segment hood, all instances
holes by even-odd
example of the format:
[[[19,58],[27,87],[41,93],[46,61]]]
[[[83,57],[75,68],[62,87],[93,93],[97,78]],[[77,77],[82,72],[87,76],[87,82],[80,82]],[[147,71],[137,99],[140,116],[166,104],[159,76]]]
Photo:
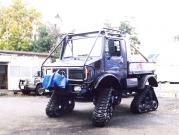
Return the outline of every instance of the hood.
[[[65,66],[63,67],[68,66],[73,66],[71,67],[75,66],[73,67],[78,66],[84,66],[84,63],[86,65],[90,65],[91,64],[101,59],[100,57],[92,57],[94,58],[89,58],[89,59],[86,63],[86,64],[85,63],[86,58],[68,58],[61,60],[57,60],[56,62],[52,63],[48,63],[44,66],[63,66],[61,67]]]

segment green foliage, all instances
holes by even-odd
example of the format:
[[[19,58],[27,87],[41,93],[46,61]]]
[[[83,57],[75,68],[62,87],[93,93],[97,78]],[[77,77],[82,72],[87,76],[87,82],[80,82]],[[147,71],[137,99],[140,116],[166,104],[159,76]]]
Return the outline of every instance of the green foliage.
[[[135,31],[135,28],[131,26],[129,22],[127,21],[123,21],[122,23],[121,21],[119,28],[118,28],[121,32],[122,34],[129,35],[130,46],[131,45],[136,47],[135,48],[139,49],[140,47],[140,42]],[[137,54],[138,53],[132,46],[131,48],[131,53],[133,54]]]
[[[135,47],[139,48],[140,42],[135,31],[135,28],[131,26],[131,24],[127,21],[122,21],[120,24],[119,28],[118,28],[121,32],[121,34],[126,34],[124,35],[128,34],[129,36],[129,38],[131,45],[137,46]]]
[[[138,49],[140,48],[140,44],[141,44],[137,36],[137,32],[136,34],[135,29],[128,21],[121,21],[119,26],[117,28],[121,33],[123,35],[128,35],[130,44],[131,45]],[[103,24],[108,28],[112,28],[116,29],[116,27],[112,27],[112,25],[108,23]],[[131,48],[131,52],[132,54],[136,54],[138,53],[132,46]]]
[[[38,19],[40,15],[41,14],[34,9],[32,8],[27,8],[24,4],[22,0],[13,0],[11,5],[8,7],[4,7],[0,8],[0,49],[14,50],[23,51],[27,51],[29,48],[29,44],[31,40],[33,28],[33,26],[37,24],[38,23]]]
[[[50,30],[45,26],[42,26],[38,28],[37,33],[38,31],[38,36],[36,40],[35,38],[35,40],[31,42],[30,49],[28,50],[35,52],[49,52],[53,45],[55,41],[55,40],[52,34],[50,34]]]
[[[122,21],[120,24],[119,28],[118,28],[121,32],[121,34],[127,34],[132,35],[136,32],[133,31],[135,31],[134,27],[132,27],[128,21]]]
[[[135,31],[135,28],[127,21],[121,21],[119,26],[117,28],[119,30],[120,30],[122,35],[128,35],[129,37],[130,44],[136,47],[137,48],[139,48],[140,42]],[[112,25],[108,23],[103,24],[108,28],[112,28],[116,29],[116,28],[112,27]]]

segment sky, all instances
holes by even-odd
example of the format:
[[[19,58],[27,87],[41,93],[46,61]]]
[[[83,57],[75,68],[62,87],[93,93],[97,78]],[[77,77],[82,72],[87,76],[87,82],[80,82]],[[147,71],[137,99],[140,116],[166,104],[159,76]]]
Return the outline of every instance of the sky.
[[[179,6],[179,0],[25,0],[25,3],[30,6],[34,7],[42,13],[42,18],[44,22],[54,23],[58,23],[61,27],[62,31],[69,32],[74,30],[78,31],[95,30],[101,28],[105,22],[111,23],[112,25],[117,26],[120,24],[120,21],[129,20],[135,28],[142,45],[145,51],[155,51],[159,50],[165,46],[172,44],[173,39],[175,35],[179,34],[179,19],[178,15],[179,11],[178,4]],[[8,5],[10,0],[1,0],[1,4]],[[55,19],[55,16],[58,12],[60,19]]]

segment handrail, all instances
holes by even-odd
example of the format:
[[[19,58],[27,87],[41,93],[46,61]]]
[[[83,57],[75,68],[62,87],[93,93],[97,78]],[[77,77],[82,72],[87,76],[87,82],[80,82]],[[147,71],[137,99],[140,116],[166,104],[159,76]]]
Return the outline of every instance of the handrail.
[[[96,37],[96,38],[90,51],[84,63],[84,65],[85,67],[86,63],[88,60],[93,50],[97,40],[100,35],[102,31],[99,31],[97,36]]]
[[[41,78],[42,76],[42,69],[45,63],[51,56],[57,48],[61,45],[63,41],[68,35],[68,34],[69,33],[65,34],[63,38],[57,46],[55,46],[55,47],[50,53],[44,61],[41,66]]]
[[[130,46],[136,50],[148,63],[149,61],[138,49],[134,46],[130,44]]]

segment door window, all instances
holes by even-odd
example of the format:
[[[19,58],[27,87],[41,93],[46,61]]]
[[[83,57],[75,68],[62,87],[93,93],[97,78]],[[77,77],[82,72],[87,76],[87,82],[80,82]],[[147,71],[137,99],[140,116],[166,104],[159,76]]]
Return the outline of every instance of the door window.
[[[109,55],[112,56],[120,56],[120,41],[118,40],[111,40],[111,38],[108,42]]]

